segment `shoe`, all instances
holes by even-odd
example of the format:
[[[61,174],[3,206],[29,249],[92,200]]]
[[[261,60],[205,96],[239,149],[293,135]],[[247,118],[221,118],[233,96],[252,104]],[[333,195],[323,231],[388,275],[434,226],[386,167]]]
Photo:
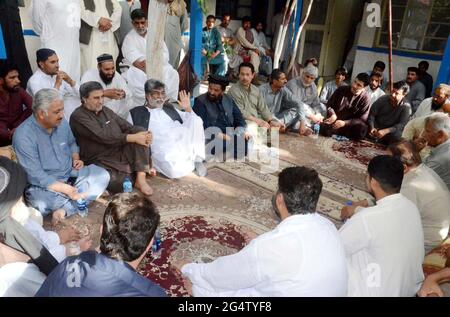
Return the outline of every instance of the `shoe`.
[[[207,174],[207,169],[203,162],[195,162],[195,170],[198,176],[201,177],[205,177]]]

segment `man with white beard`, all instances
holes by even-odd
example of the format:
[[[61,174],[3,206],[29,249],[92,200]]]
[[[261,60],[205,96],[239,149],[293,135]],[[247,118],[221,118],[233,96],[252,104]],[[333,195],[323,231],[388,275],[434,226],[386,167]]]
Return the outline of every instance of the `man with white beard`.
[[[131,13],[131,17],[134,29],[129,32],[125,38],[122,46],[122,50],[124,58],[124,63],[130,66],[130,69],[127,71],[126,76],[129,87],[133,94],[133,106],[140,106],[144,104],[145,100],[145,94],[143,84],[147,79],[146,68],[146,46],[147,48],[146,40],[148,25],[148,21],[145,12],[140,9],[136,9]],[[163,79],[164,83],[167,88],[167,96],[175,100],[178,98],[179,76],[178,72],[169,64],[169,53],[166,45],[163,41],[164,56],[163,61]]]
[[[104,105],[123,118],[126,119],[132,106],[132,94],[127,85],[125,80],[115,69],[115,62],[112,56],[108,54],[102,54],[97,59],[98,65],[97,69],[88,70],[83,76],[81,80],[81,84],[92,81],[100,83],[104,90]]]
[[[169,100],[166,96],[164,83],[151,79],[146,82],[145,86],[146,104],[132,109],[128,118],[128,121],[133,124],[147,129],[152,132],[153,140],[151,147],[153,167],[159,172],[170,178],[178,178],[186,176],[195,169],[197,174],[201,177],[206,176],[207,172],[206,168],[203,163],[205,159],[205,136],[202,119],[193,112],[190,103],[190,95],[183,91],[180,92],[180,101]]]
[[[80,50],[79,35],[81,22],[80,11],[80,4],[79,0],[68,0],[64,1],[56,0],[33,0],[30,9],[30,16],[33,29],[40,37],[42,48],[48,48],[54,50],[60,58],[60,65],[61,69],[65,70],[70,77],[76,81],[80,80]]]

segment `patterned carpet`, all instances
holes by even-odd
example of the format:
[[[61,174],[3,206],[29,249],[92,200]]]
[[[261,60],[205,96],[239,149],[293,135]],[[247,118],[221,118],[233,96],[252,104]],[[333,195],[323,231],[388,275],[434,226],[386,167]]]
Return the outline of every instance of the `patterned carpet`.
[[[299,138],[294,135],[286,135],[280,141],[280,154],[282,159],[279,163],[278,169],[269,174],[261,172],[264,166],[256,163],[237,162],[221,164],[215,163],[209,164],[207,178],[201,178],[191,175],[180,180],[169,180],[157,177],[153,183],[156,190],[154,200],[158,205],[161,216],[162,251],[157,259],[149,252],[139,269],[140,273],[157,283],[167,290],[168,296],[187,296],[179,269],[188,262],[206,263],[212,261],[217,257],[232,254],[243,248],[253,238],[274,228],[277,224],[272,213],[271,198],[277,186],[277,173],[284,168],[295,165],[307,165],[315,168],[320,172],[324,187],[319,203],[319,212],[328,218],[339,228],[342,224],[339,218],[341,206],[347,201],[371,198],[364,190],[365,165],[373,156],[383,153],[379,148],[362,143],[348,142],[339,143],[331,139],[322,139]]]

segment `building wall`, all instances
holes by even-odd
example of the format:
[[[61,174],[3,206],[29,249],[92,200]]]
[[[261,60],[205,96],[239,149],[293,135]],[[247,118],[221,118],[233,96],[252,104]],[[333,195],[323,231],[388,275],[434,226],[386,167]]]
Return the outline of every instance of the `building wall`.
[[[374,45],[376,37],[377,28],[369,28],[366,22],[369,13],[365,10],[361,26],[360,36],[359,37],[354,66],[353,77],[355,77],[358,73],[367,71],[372,69],[374,63],[378,60],[385,62],[388,66],[388,49],[383,49],[375,48]],[[402,52],[398,51],[393,54],[394,81],[405,79],[408,66],[417,66],[420,61],[427,60],[430,64],[429,72],[436,80],[440,67],[442,57],[433,55],[423,54],[418,54],[410,52]],[[381,4],[382,0],[373,0],[373,2]],[[384,73],[387,75],[389,71],[387,68]]]
[[[332,4],[329,9],[331,12],[328,29],[329,34],[327,38],[326,54],[325,55],[323,73],[324,76],[330,76],[334,78],[334,74],[336,69],[343,64],[344,55],[347,42],[347,38],[352,26],[352,21],[350,17],[358,14],[358,3],[361,0],[332,0]]]

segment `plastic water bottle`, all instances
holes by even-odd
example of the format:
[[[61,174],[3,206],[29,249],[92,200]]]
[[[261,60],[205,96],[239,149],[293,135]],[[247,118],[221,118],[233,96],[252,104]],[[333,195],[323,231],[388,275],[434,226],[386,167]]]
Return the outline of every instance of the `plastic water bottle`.
[[[313,128],[313,132],[315,137],[318,137],[320,132],[320,125],[321,124],[317,123],[315,124],[314,124]]]
[[[129,177],[126,177],[123,183],[123,192],[126,193],[131,193],[133,190],[133,186],[131,181]]]
[[[336,135],[332,135],[332,138],[339,142],[348,141],[350,140],[344,136]]]
[[[157,228],[154,237],[154,241],[152,247],[152,251],[154,259],[155,258],[159,258],[161,255],[161,245],[162,243],[161,236],[159,228]]]
[[[78,215],[79,214],[82,218],[87,217],[88,213],[88,209],[86,200],[82,198],[81,198],[77,200]]]

